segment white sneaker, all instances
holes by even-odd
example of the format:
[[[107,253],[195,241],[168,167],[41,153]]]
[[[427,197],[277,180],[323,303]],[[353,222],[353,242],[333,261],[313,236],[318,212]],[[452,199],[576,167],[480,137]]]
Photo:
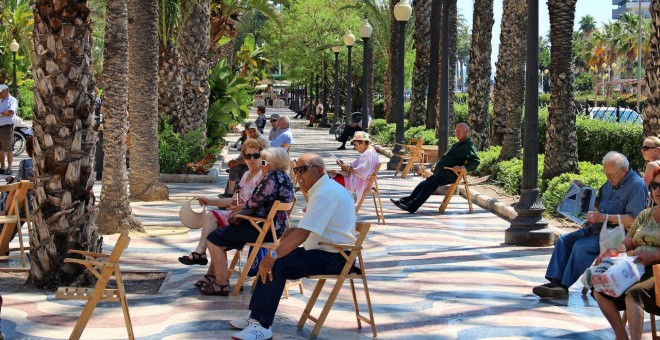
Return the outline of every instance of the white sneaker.
[[[235,320],[231,320],[229,323],[231,327],[236,328],[234,329],[242,330],[249,326],[251,324],[258,324],[258,321],[255,320],[250,317],[251,313],[252,312],[248,311],[246,316],[243,318]]]
[[[255,324],[250,324],[244,329],[240,332],[233,335],[231,339],[238,340],[272,340],[272,331],[270,327],[266,328],[262,327],[259,323],[253,323]]]

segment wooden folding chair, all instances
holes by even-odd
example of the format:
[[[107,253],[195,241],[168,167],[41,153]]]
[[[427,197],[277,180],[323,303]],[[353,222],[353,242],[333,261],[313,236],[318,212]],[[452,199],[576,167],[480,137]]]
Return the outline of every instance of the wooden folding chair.
[[[460,172],[456,172],[453,168],[449,167],[445,167],[446,170],[450,170],[456,174],[457,178],[455,182],[451,185],[445,195],[442,203],[439,208],[439,213],[444,213],[452,197],[456,191],[459,185],[463,182],[466,193],[466,197],[468,202],[469,208],[470,213],[473,213],[473,209],[471,196],[469,192],[469,183],[467,177],[467,172],[464,167]]]
[[[21,180],[20,182],[4,185],[0,185],[0,192],[7,192],[6,208],[3,215],[0,215],[0,224],[4,225],[0,234],[0,259],[8,259],[20,257],[22,266],[26,267],[25,255],[25,251],[29,249],[29,245],[25,247],[21,227],[21,222],[26,222],[29,230],[31,226],[30,215],[27,198],[27,192],[33,187],[33,183],[27,180]],[[9,248],[9,244],[16,229],[19,239],[19,248]],[[19,251],[19,255],[4,255],[6,252]],[[24,213],[26,217],[20,218],[21,209]]]
[[[246,246],[252,246],[252,251],[249,252],[248,257],[243,268],[240,272],[238,280],[235,285],[231,295],[238,295],[242,286],[246,279],[248,272],[252,265],[256,257],[259,248],[263,247],[269,249],[274,249],[277,245],[279,241],[275,231],[274,218],[278,211],[283,211],[290,215],[296,202],[295,198],[291,203],[283,203],[279,201],[275,201],[268,215],[265,219],[251,216],[241,215],[239,214],[235,216],[248,220],[252,226],[260,232],[255,242],[247,243]],[[228,270],[228,276],[231,277],[240,258],[241,250],[237,250],[232,260]],[[271,232],[274,242],[268,243],[263,242],[269,230]],[[300,285],[300,289],[302,294],[302,280],[296,280],[293,285]],[[287,299],[288,293],[285,288]]]
[[[401,171],[404,161],[406,164],[401,173],[401,178],[406,178],[411,169],[413,169],[415,163],[419,164],[418,165],[418,172],[421,176],[423,173],[423,159],[425,158],[423,155],[422,145],[424,144],[424,138],[412,138],[409,144],[400,144],[398,143],[396,144],[402,146],[405,152],[404,154],[400,156],[400,159],[394,174],[395,178],[400,170]]]
[[[368,178],[368,182],[367,186],[364,191],[360,200],[356,203],[355,210],[356,214],[358,214],[362,204],[368,194],[371,194],[374,202],[374,205],[378,223],[380,224],[382,219],[382,224],[385,224],[384,216],[380,194],[377,182],[377,177],[381,164],[379,163],[374,170],[372,174]]]
[[[315,324],[311,334],[312,339],[316,337],[324,323],[333,304],[346,279],[350,281],[358,329],[362,328],[361,322],[365,322],[371,326],[373,337],[377,337],[377,334],[369,292],[362,254],[362,244],[366,238],[370,228],[370,223],[356,223],[356,230],[358,233],[358,237],[353,245],[341,244],[335,244],[327,242],[320,242],[319,245],[329,246],[334,248],[346,259],[346,263],[340,274],[334,275],[314,275],[307,278],[319,280],[297,324],[297,329],[302,329],[308,319]],[[313,317],[311,313],[314,306],[325,283],[329,279],[337,280],[321,312],[318,317]],[[362,280],[366,299],[366,303],[369,316],[367,317],[360,315],[355,288],[354,280]]]
[[[76,287],[59,287],[56,294],[56,299],[77,300],[88,300],[85,305],[69,339],[79,339],[87,324],[95,308],[99,301],[109,301],[120,302],[129,339],[134,339],[133,331],[131,322],[122,278],[119,264],[119,260],[123,252],[131,241],[127,231],[123,231],[111,253],[107,254],[76,250],[69,250],[69,253],[74,254],[83,255],[86,259],[67,258],[63,261],[66,263],[76,263],[85,266],[97,279],[97,283],[93,289]],[[117,289],[106,289],[108,282],[113,275],[117,285]]]

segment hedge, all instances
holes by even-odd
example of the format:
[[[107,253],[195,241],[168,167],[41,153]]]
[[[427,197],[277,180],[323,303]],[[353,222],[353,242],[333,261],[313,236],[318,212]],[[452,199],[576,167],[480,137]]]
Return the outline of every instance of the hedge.
[[[478,152],[480,160],[480,165],[472,173],[472,175],[477,176],[485,176],[494,174],[495,169],[494,169],[497,164],[498,159],[501,151],[501,146],[492,146],[487,150]]]

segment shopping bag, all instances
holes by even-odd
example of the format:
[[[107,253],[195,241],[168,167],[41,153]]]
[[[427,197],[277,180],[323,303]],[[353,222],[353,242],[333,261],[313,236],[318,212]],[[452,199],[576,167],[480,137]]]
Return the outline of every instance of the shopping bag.
[[[614,297],[618,297],[634,284],[638,282],[644,273],[645,269],[644,265],[640,263],[635,263],[636,256],[629,257],[624,254],[620,254],[619,256],[610,258],[603,258],[599,265],[591,267],[591,279],[595,291],[609,295]]]
[[[625,228],[621,220],[620,215],[617,215],[618,219],[618,226],[609,229],[607,221],[608,215],[606,215],[606,219],[602,226],[599,237],[599,243],[601,252],[605,250],[615,248],[621,244],[625,238],[626,233]]]
[[[260,263],[262,259],[266,256],[267,252],[267,248],[261,247],[258,251],[252,265],[249,270],[247,276],[252,277],[256,276],[258,273]],[[249,253],[253,252],[253,248],[251,245],[250,248]]]

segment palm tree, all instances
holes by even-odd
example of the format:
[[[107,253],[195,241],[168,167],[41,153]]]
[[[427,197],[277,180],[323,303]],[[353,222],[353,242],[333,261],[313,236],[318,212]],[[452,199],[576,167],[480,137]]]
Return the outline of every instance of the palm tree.
[[[190,11],[190,15],[186,21],[180,38],[182,69],[182,90],[181,132],[186,133],[200,128],[204,129],[206,125],[207,113],[209,105],[209,85],[208,80],[209,68],[208,55],[210,44],[210,23],[209,0],[187,0],[184,4],[184,13]]]
[[[579,24],[579,29],[582,33],[582,34],[586,36],[590,35],[592,31],[596,30],[596,21],[594,17],[590,15],[585,15],[580,19]]]
[[[391,0],[389,6],[389,45],[387,51],[387,67],[383,82],[384,93],[383,100],[383,107],[386,117],[385,117],[388,123],[392,123],[396,121],[395,111],[393,107],[393,77],[392,73],[394,72],[393,67],[396,65],[397,53],[406,53],[403,51],[399,51],[398,48],[399,44],[398,41],[402,38],[403,34],[399,32],[399,24],[394,16],[393,12],[395,5],[400,1],[396,0]]]
[[[438,99],[439,65],[440,48],[441,26],[441,21],[436,19],[440,17],[442,12],[442,0],[431,0],[431,18],[435,18],[430,22],[429,29],[430,45],[429,68],[429,83],[427,101],[426,124],[426,129],[433,129],[436,125],[436,111]]]
[[[100,252],[102,242],[95,224],[98,209],[95,205],[93,187],[95,175],[93,167],[96,138],[93,128],[94,80],[92,75],[91,52],[92,47],[90,11],[86,1],[61,1],[37,0],[34,4],[34,17],[35,21],[33,39],[35,48],[33,68],[35,100],[33,127],[35,140],[34,173],[35,192],[33,218],[34,226],[30,231],[30,272],[28,281],[39,288],[53,288],[84,280],[86,270],[81,266],[67,266],[65,272],[63,260],[71,249]]]
[[[158,0],[129,0],[128,5],[128,37],[129,43],[128,52],[129,56],[128,95],[130,137],[132,142],[129,148],[131,163],[131,170],[129,175],[130,187],[130,193],[132,197],[143,201],[166,200],[169,195],[168,187],[160,181],[160,172],[157,137],[158,113],[158,18]]]
[[[430,51],[430,40],[429,33],[431,13],[431,0],[419,0],[415,2],[415,12],[414,23],[415,27],[414,36],[414,44],[416,53],[412,79],[411,105],[408,113],[409,121],[409,126],[413,126],[424,125],[426,118],[426,91],[428,84],[429,61]]]
[[[492,28],[494,23],[493,0],[474,1],[472,40],[470,50],[469,67],[468,72],[468,100],[469,114],[468,123],[472,130],[471,137],[473,141],[479,150],[483,150],[487,149],[489,145],[488,141],[490,129],[488,110],[490,96],[491,52]]]
[[[646,103],[644,126],[644,132],[646,136],[657,135],[660,131],[660,79],[658,79],[660,72],[660,61],[657,57],[660,53],[660,0],[652,0],[650,9],[652,26],[649,48],[650,54],[656,57],[646,61],[646,81],[648,89],[648,95]]]
[[[102,185],[97,222],[101,234],[110,234],[128,230],[144,232],[143,224],[132,215],[128,194],[128,185],[126,169],[126,138],[128,122],[127,108],[128,92],[126,85],[128,81],[128,44],[127,21],[127,0],[109,0],[107,4],[107,22],[105,40],[104,63],[104,93],[105,101],[103,109],[104,119],[103,127],[104,139],[103,145],[104,159]]]
[[[496,73],[493,94],[493,114],[490,132],[490,145],[502,145],[505,133],[509,132],[515,134],[516,127],[520,131],[524,88],[525,47],[527,22],[526,5],[526,0],[504,0],[503,5],[503,12],[498,59],[496,63]],[[520,150],[520,134],[518,130],[518,139],[513,134],[509,140],[512,151],[500,154],[500,159],[509,159],[517,142],[516,155]],[[506,125],[509,120],[513,122],[514,126],[510,127]]]
[[[14,38],[19,45],[19,50],[17,54],[20,56],[31,56],[33,50],[32,37],[34,22],[32,10],[30,6],[29,0],[7,0],[0,9],[0,47],[8,51],[7,47]],[[8,83],[13,81],[12,75],[13,59],[11,53],[0,53],[0,83]],[[20,77],[20,73],[27,73],[30,65],[29,59],[22,63],[21,59],[17,59],[17,72],[19,72],[19,79],[27,77]]]
[[[572,37],[576,0],[549,0],[548,4],[551,27],[551,71],[550,76],[552,84],[550,104],[546,137],[544,169],[542,177],[547,180],[564,173],[576,173],[578,169],[577,137],[576,130],[576,119],[573,100],[564,100],[568,98],[573,98],[573,77],[571,57]]]

